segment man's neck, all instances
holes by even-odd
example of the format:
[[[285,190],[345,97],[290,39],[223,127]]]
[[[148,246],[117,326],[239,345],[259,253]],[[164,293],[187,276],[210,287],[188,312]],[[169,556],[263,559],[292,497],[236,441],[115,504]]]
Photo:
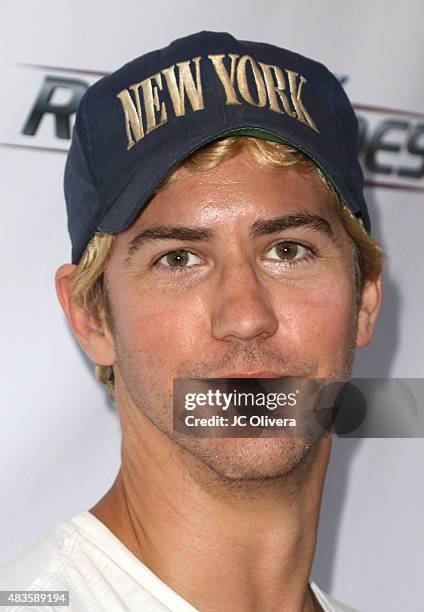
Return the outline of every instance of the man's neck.
[[[199,610],[242,610],[246,612],[280,610],[291,612],[314,612],[319,609],[308,585],[315,548],[322,489],[330,451],[330,439],[322,439],[311,448],[303,462],[288,475],[261,481],[237,482],[217,478],[213,471],[179,447],[149,422],[139,437],[124,438],[121,469],[112,488],[91,510],[123,543],[127,548],[169,586]]]

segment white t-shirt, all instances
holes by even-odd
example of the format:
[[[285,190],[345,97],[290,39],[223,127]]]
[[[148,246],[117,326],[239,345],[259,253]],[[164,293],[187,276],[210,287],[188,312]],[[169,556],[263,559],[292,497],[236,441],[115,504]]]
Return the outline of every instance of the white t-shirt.
[[[36,610],[48,612],[197,612],[195,608],[167,585],[134,555],[124,545],[104,524],[88,511],[82,511],[68,520],[62,522],[43,539],[0,571],[0,590],[69,591],[69,607],[49,606],[20,606],[1,608],[12,612],[27,612]],[[310,582],[312,589],[325,612],[358,612],[323,593],[314,582]]]

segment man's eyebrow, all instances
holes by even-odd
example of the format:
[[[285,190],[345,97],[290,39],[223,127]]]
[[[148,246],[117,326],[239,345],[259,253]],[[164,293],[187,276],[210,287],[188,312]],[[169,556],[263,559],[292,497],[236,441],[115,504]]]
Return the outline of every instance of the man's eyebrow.
[[[253,223],[250,232],[251,237],[257,237],[266,235],[293,228],[304,227],[311,230],[320,232],[333,242],[337,244],[339,242],[337,236],[328,220],[318,215],[309,213],[298,213],[294,214],[290,214],[270,219],[260,219]]]
[[[205,227],[201,227],[157,225],[144,230],[135,236],[129,243],[125,260],[123,265],[129,265],[136,252],[144,245],[150,242],[158,240],[209,241],[216,239],[217,235],[212,229]],[[254,222],[251,227],[250,232],[251,237],[258,237],[293,228],[303,227],[323,233],[327,238],[336,243],[338,242],[337,237],[331,225],[328,220],[318,215],[307,213],[295,213],[268,219],[260,219]]]
[[[174,226],[168,226],[156,225],[141,232],[134,237],[130,242],[128,246],[126,259],[123,264],[128,265],[134,255],[143,245],[156,240],[172,240],[193,241],[212,240],[216,238],[216,234],[211,229],[204,227]]]

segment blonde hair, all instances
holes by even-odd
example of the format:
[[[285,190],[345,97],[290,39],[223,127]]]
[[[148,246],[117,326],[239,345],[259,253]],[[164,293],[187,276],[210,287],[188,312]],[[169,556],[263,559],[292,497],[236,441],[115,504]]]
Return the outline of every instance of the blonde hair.
[[[340,197],[326,177],[310,158],[296,148],[278,143],[245,136],[231,136],[213,142],[196,151],[182,162],[183,166],[194,172],[212,169],[222,162],[235,156],[245,148],[258,164],[265,168],[288,168],[294,166],[306,172],[315,171],[333,196],[340,219],[351,241],[354,261],[354,273],[357,303],[359,305],[361,290],[366,281],[377,279],[385,264],[383,250],[379,243],[367,233],[360,219],[354,215]],[[111,254],[116,234],[96,233],[88,243],[78,265],[72,274],[73,297],[94,318],[99,321],[103,314],[110,331],[115,331],[104,273]],[[96,379],[105,384],[112,399],[114,399],[114,375],[112,366],[95,366]],[[170,184],[178,180],[178,166],[166,178],[156,191],[163,190]]]

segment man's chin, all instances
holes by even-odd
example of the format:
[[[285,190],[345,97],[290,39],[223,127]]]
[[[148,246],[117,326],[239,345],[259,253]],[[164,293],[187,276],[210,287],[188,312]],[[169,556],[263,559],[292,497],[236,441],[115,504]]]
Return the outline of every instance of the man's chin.
[[[298,470],[310,453],[311,449],[315,447],[317,440],[310,438],[281,438],[205,438],[193,440],[189,439],[179,440],[179,444],[186,449],[195,460],[199,467],[213,473],[219,480],[234,481],[260,481],[283,478]]]

